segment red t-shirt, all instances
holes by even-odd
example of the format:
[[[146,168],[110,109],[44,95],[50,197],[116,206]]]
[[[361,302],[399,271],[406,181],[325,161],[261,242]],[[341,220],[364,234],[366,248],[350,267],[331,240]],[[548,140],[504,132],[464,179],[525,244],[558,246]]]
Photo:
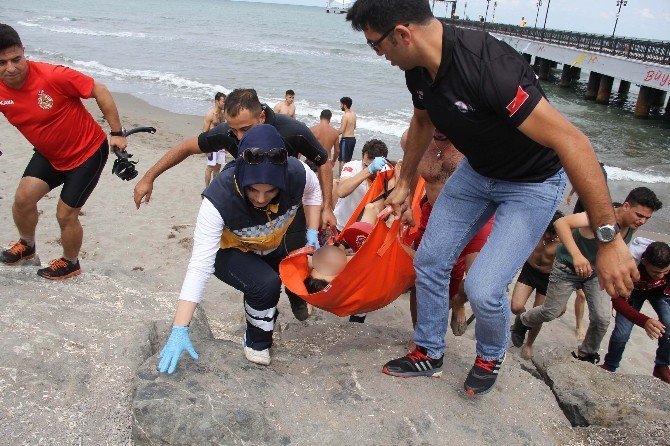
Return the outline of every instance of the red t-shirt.
[[[52,165],[56,170],[64,171],[76,168],[88,159],[97,150],[106,138],[106,134],[86,109],[80,99],[90,97],[93,91],[94,79],[75,70],[62,66],[38,62],[28,61],[28,73],[24,85],[19,89],[12,89],[0,81],[0,111]]]

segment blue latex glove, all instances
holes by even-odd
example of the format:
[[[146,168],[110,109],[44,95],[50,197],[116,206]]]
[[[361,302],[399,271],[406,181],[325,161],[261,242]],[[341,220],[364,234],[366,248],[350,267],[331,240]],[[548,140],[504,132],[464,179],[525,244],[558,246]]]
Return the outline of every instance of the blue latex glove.
[[[306,233],[306,237],[307,241],[306,246],[310,246],[314,247],[315,250],[320,248],[320,246],[318,238],[318,231],[315,229],[307,229]]]
[[[189,335],[189,327],[183,327],[173,326],[170,336],[166,344],[163,348],[159,356],[161,359],[157,369],[162,373],[168,372],[170,375],[174,372],[179,361],[181,353],[186,349],[193,359],[197,360],[199,357],[192,344]]]
[[[383,157],[379,156],[381,157],[377,157],[368,165],[368,169],[370,173],[370,174],[374,174],[382,170],[387,163],[387,160]]]

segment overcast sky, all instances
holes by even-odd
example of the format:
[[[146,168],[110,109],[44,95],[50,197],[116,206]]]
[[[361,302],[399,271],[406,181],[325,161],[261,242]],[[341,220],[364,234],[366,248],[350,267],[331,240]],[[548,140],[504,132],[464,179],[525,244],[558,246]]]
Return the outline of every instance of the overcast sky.
[[[617,11],[617,0],[541,0],[542,4],[539,14],[538,27],[542,27],[548,2],[549,12],[546,26],[550,28],[611,35],[613,30]],[[616,36],[627,36],[670,41],[670,0],[628,0],[627,5],[622,7],[616,31]],[[490,0],[488,17],[490,21],[493,14],[494,1],[498,3],[495,12],[495,22],[518,24],[523,15],[527,19],[527,26],[534,26],[538,0]],[[465,12],[470,19],[477,19],[479,15],[485,15],[487,0],[457,0],[457,14],[463,18]],[[272,0],[271,3],[286,3],[316,6],[326,6],[326,0]],[[445,2],[436,2],[436,15],[445,16]]]

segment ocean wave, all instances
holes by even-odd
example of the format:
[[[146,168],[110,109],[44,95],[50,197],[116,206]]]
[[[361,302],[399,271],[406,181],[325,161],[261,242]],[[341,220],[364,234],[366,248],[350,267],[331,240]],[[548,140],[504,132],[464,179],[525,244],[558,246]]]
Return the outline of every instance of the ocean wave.
[[[612,166],[605,166],[605,170],[607,171],[607,176],[608,180],[631,181],[645,183],[670,183],[670,177],[640,172],[627,170]]]
[[[22,21],[17,21],[19,25],[30,27],[35,27],[53,32],[60,33],[95,36],[118,37],[141,38],[146,38],[146,33],[124,31],[114,32],[94,30],[83,28],[56,26],[49,26],[38,23]]]
[[[121,80],[135,79],[140,80],[159,83],[168,86],[174,93],[174,89],[187,91],[205,94],[208,100],[213,91],[221,91],[227,94],[230,90],[220,85],[202,82],[182,77],[172,73],[166,73],[150,70],[137,70],[111,67],[96,61],[88,61],[72,60],[73,68],[78,68],[93,74],[106,76]]]
[[[357,118],[357,129],[367,130],[371,132],[380,133],[400,137],[409,124],[411,116],[401,111],[395,112],[393,116],[385,115],[373,117],[358,113]],[[318,121],[322,110],[326,109],[330,109],[334,114],[330,122],[334,125],[339,124],[341,117],[339,110],[333,110],[332,104],[315,103],[310,103],[304,100],[295,101],[299,120],[304,120],[305,116],[311,121]],[[261,98],[262,101],[271,105],[283,100],[283,98]]]

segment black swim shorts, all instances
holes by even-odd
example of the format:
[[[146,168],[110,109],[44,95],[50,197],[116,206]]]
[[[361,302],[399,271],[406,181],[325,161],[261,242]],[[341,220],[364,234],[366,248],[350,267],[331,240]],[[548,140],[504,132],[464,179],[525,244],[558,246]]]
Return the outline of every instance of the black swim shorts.
[[[65,204],[73,208],[78,208],[82,207],[95,188],[109,155],[109,148],[106,139],[98,150],[80,166],[67,171],[59,171],[54,168],[45,157],[35,150],[34,154],[24,172],[23,177],[32,177],[40,179],[47,183],[51,191],[62,184],[63,186],[60,197]]]
[[[518,278],[518,282],[529,286],[536,290],[536,293],[546,296],[550,273],[544,273],[536,269],[527,262],[525,262]]]
[[[340,150],[338,158],[339,161],[349,162],[352,159],[356,142],[356,137],[342,137],[340,141]]]

